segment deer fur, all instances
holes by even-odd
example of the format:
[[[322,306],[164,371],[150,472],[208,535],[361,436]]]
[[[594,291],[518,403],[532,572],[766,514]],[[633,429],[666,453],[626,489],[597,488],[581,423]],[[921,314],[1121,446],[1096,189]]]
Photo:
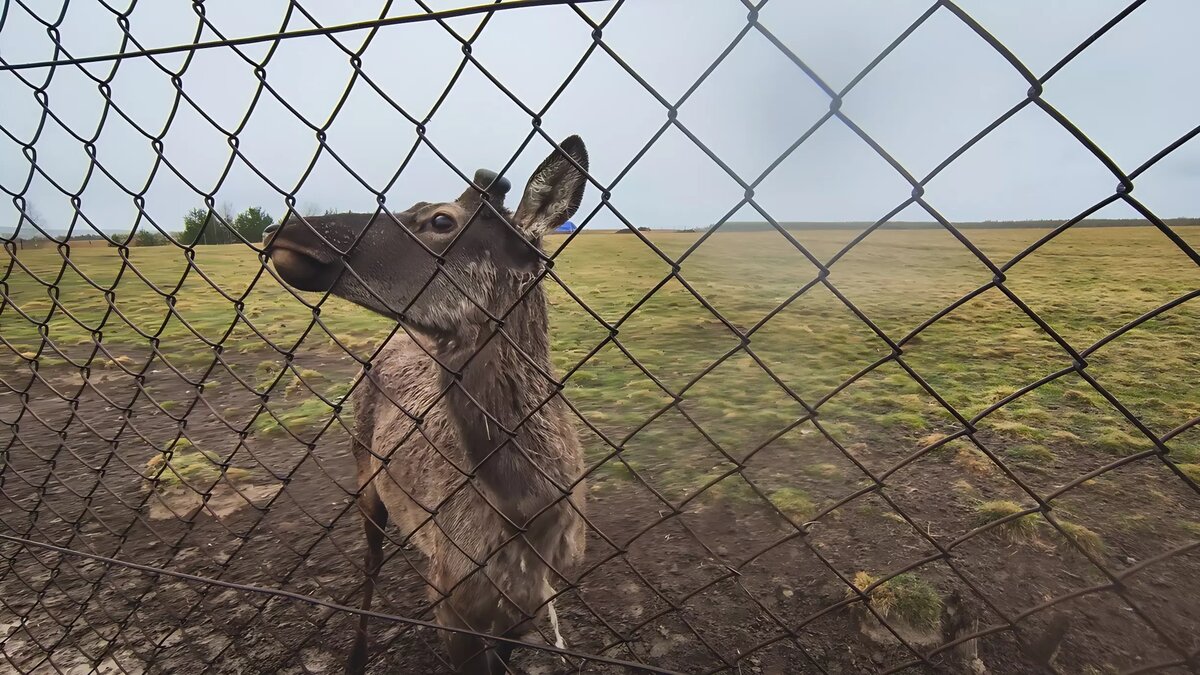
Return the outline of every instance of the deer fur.
[[[384,530],[391,520],[399,535],[394,541],[413,545],[429,559],[425,575],[438,624],[513,639],[529,634],[553,609],[551,602],[584,552],[582,452],[551,366],[546,299],[540,284],[530,286],[542,264],[541,235],[564,223],[577,209],[586,183],[587,154],[581,139],[570,137],[534,173],[514,214],[502,205],[509,182],[483,169],[456,202],[417,204],[403,213],[353,214],[289,220],[266,234],[267,251],[281,280],[298,289],[329,292],[401,321],[412,334],[398,333],[382,349],[351,396],[355,407],[354,453],[360,490],[357,498],[368,544],[361,607],[369,610],[383,557]],[[450,660],[459,672],[484,675],[506,672],[511,645],[491,645],[469,633],[441,631]],[[367,663],[367,618],[362,615],[346,667],[360,673]],[[488,316],[503,317],[502,333]]]

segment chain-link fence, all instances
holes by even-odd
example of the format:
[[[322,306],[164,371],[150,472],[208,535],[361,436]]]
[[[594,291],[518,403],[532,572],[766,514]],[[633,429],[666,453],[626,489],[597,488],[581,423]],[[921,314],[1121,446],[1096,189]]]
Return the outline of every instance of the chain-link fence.
[[[1134,194],[1134,184],[1200,134],[1197,127],[1124,169],[1042,95],[1055,77],[1148,4],[1129,3],[1038,75],[956,2],[933,2],[841,88],[832,87],[770,23],[765,0],[718,3],[744,17],[681,96],[663,94],[606,39],[606,28],[632,4],[523,0],[398,14],[388,1],[374,20],[326,26],[300,2],[289,0],[277,32],[230,38],[197,0],[192,41],[155,48],[134,27],[145,3],[88,5],[123,34],[119,52],[85,56],[62,29],[82,0],[51,8],[14,0],[0,14],[0,51],[19,15],[49,38],[54,54],[44,62],[0,60],[10,90],[36,103],[34,124],[0,112],[5,162],[22,176],[1,186],[16,208],[5,235],[6,267],[0,282],[0,339],[5,345],[0,411],[6,432],[0,457],[0,662],[6,672],[327,672],[344,664],[381,672],[901,672],[1195,672],[1199,670],[1200,402],[1195,395],[1198,264],[1191,224],[1161,219]],[[843,107],[848,95],[931,21],[964,27],[1024,81],[1007,108],[922,175],[908,170]],[[1038,115],[1101,164],[1115,185],[1071,219],[1019,229],[971,228],[942,216],[925,192],[939,175],[1020,115]],[[690,125],[693,96],[752,39],[820,89],[828,109],[752,175],[735,168]],[[758,195],[776,170],[831,127],[848,133],[902,179],[907,194],[876,221],[851,228],[796,228],[774,216]],[[602,60],[657,103],[662,126],[611,176],[592,171],[584,139],[551,136],[542,124],[585,67]],[[713,226],[664,234],[623,213],[619,184],[670,135],[730,179],[740,196]],[[492,22],[536,10],[591,36],[544,104],[534,108],[473,49]],[[481,77],[532,122],[514,157],[491,173],[455,165],[431,125],[464,77]],[[460,56],[427,112],[403,106],[376,74],[368,47],[421,27],[442,32]],[[397,134],[414,140],[383,177],[360,175],[329,136],[348,98],[364,89],[379,97]],[[300,41],[333,49],[351,68],[344,92],[322,121],[272,86],[282,47]],[[316,136],[316,151],[290,186],[259,168],[249,121],[260,106],[277,105]],[[245,111],[218,114],[188,93],[188,70],[197,55],[219,51],[258,80]],[[202,184],[177,166],[184,147],[165,140],[181,110],[198,115],[228,144],[228,161],[214,184]],[[304,192],[320,159],[336,162],[376,203],[353,214],[304,207]],[[170,82],[171,113],[157,130],[116,97],[118,72],[138,66]],[[420,152],[447,168],[444,193],[401,211],[386,198]],[[286,216],[236,215],[220,204],[233,167],[271,187]],[[104,129],[119,125],[156,156],[147,179],[122,177]],[[104,102],[98,125],[83,129],[54,97],[56,79],[96,90]],[[44,137],[66,135],[85,155],[86,172],[73,184],[45,169]],[[181,182],[200,204],[180,234],[153,205],[153,187]],[[132,222],[104,223],[88,216],[97,182],[133,206]],[[40,180],[70,206],[70,226],[57,228],[36,210],[30,187]],[[1090,227],[1117,206],[1141,221],[1139,229]],[[524,156],[542,161],[526,185],[512,168]],[[596,96],[615,119],[628,102]],[[915,212],[930,228],[895,223]],[[602,220],[628,236],[593,233]]]

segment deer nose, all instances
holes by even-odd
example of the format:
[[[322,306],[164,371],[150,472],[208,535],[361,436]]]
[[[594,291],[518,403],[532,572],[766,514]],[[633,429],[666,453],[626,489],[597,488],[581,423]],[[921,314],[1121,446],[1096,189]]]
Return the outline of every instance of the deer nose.
[[[475,184],[484,189],[492,195],[502,197],[507,194],[511,187],[511,183],[507,178],[499,177],[497,173],[493,171],[485,169],[480,169],[475,172],[474,179]]]

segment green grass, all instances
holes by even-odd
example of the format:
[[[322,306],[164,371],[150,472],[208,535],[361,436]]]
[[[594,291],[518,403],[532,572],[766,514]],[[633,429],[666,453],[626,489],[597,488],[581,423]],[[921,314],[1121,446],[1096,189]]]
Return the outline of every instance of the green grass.
[[[1092,556],[1101,556],[1105,551],[1105,546],[1101,536],[1085,526],[1059,519],[1059,524],[1065,533],[1081,548]]]
[[[1200,464],[1192,463],[1185,463],[1183,464],[1177,464],[1178,468],[1190,479],[1200,485]]]
[[[1173,444],[1177,448],[1172,456],[1175,461],[1186,463],[1200,463],[1200,447],[1194,446],[1186,446],[1180,447]]]
[[[943,604],[940,596],[931,584],[912,572],[907,572],[895,576],[871,590],[868,595],[872,608],[885,619],[898,618],[912,626],[924,629],[930,629],[939,625]],[[866,572],[858,572],[853,579],[854,586],[861,591],[876,583],[877,578]],[[857,597],[853,591],[847,591],[848,597]]]
[[[1055,455],[1049,448],[1039,445],[1027,444],[1029,445],[1019,445],[1008,449],[1004,452],[1008,456],[1018,460],[1038,465],[1051,464],[1055,459]]]
[[[1007,521],[993,528],[991,532],[996,533],[1011,541],[1028,541],[1036,538],[1039,525],[1042,521],[1038,513],[1030,513]],[[1016,502],[1005,500],[991,500],[977,504],[975,508],[975,526],[982,526],[1004,518],[1012,516],[1025,510]]]
[[[1041,431],[1032,426],[1021,421],[1011,420],[1004,420],[991,423],[989,429],[1009,435],[1027,439],[1035,439],[1039,438],[1043,435]]]
[[[990,531],[1013,543],[1032,543],[1039,540],[1039,535],[1051,529],[1049,524],[1039,513],[1030,513],[1004,522]],[[1057,516],[1056,521],[1069,538],[1082,549],[1093,556],[1101,556],[1107,551],[1102,537],[1091,529]],[[1016,514],[1025,510],[1016,502],[1005,500],[980,501],[975,507],[974,526],[982,526]],[[1061,551],[1075,552],[1066,539],[1059,535],[1055,541]]]
[[[623,456],[635,470],[684,495],[732,467],[713,443],[735,458],[746,455],[806,412],[749,354],[736,350],[740,340],[673,278],[620,325],[620,343],[671,391],[659,389],[614,345],[607,345],[573,373],[564,392],[589,420],[616,442],[626,440]],[[1137,316],[1200,286],[1200,270],[1158,232],[1149,227],[1071,230],[1007,271],[1006,286],[1080,350]],[[991,288],[971,300],[903,345],[904,362],[967,418],[1039,377],[1070,365],[1070,358],[1001,292]],[[953,301],[993,279],[990,271],[952,236],[941,230],[892,231],[884,226],[832,265],[828,282],[894,341]],[[1120,457],[1153,447],[1093,386],[1072,373],[1046,384],[982,420],[980,429],[998,437],[994,452],[1023,469],[1067,464],[1071,452]],[[818,284],[755,331],[749,340],[755,356],[810,405],[870,364],[890,354],[892,349],[830,290]],[[1200,319],[1200,301],[1191,301],[1135,329],[1088,356],[1088,371],[1158,434],[1200,414],[1200,388],[1195,387],[1194,338]],[[816,276],[816,269],[777,232],[717,233],[683,261],[680,275],[733,325],[746,331]],[[902,455],[916,451],[920,439],[955,431],[956,422],[899,364],[887,361],[821,405],[819,423],[844,446]],[[599,234],[579,236],[557,257],[555,271],[597,314],[614,323],[672,272],[669,266],[633,237]],[[183,253],[171,247],[135,248],[131,255],[140,272],[167,294],[194,329],[247,358],[246,380],[264,387],[283,368],[227,300],[187,266]],[[247,290],[260,265],[254,252],[241,245],[197,247],[194,263],[233,297],[244,296],[244,313],[261,333],[288,348],[312,322],[313,313],[267,275]],[[85,282],[52,248],[19,251],[21,263],[42,280],[57,277],[61,304],[86,325],[103,328],[104,340],[126,368],[141,368],[147,342],[109,310],[104,294]],[[117,288],[116,307],[144,332],[160,332],[166,358],[196,364],[213,358],[180,321],[169,318],[168,299],[127,272]],[[548,284],[554,363],[561,372],[574,368],[608,333],[555,284]],[[19,267],[8,265],[7,296],[32,316],[48,321],[50,338],[71,354],[88,352],[91,333],[54,308],[42,285]],[[329,299],[320,314],[333,335],[365,356],[391,331],[391,322],[341,300]],[[272,393],[272,405],[291,429],[320,426],[333,413],[288,372]],[[771,445],[797,467],[829,464],[839,454],[818,434],[794,430]],[[970,230],[966,235],[995,262],[1002,264],[1042,234],[1036,229]],[[71,248],[71,263],[99,285],[112,283],[122,266],[113,248],[84,246]],[[0,332],[18,354],[47,356],[34,325],[9,308],[0,311]],[[845,472],[800,469],[753,479],[767,495],[795,488],[796,474],[811,482],[836,483],[855,473],[847,464]],[[955,446],[921,461],[949,458],[964,476],[997,475],[995,465],[975,450]],[[673,409],[627,440],[632,431],[673,400],[670,396],[732,349],[735,353],[688,389],[679,405],[710,437],[702,438],[683,415]],[[813,230],[793,234],[822,261],[836,253],[855,233]],[[1200,433],[1183,433],[1170,441],[1171,455],[1188,466],[1200,462]],[[670,256],[678,256],[696,241],[697,234],[651,232],[649,238]],[[334,343],[318,329],[305,338],[303,349],[336,355]],[[331,375],[301,370],[299,378],[326,393]],[[279,422],[261,415],[254,425],[259,434],[279,433]],[[595,460],[611,449],[585,433],[588,455]],[[623,480],[628,472],[602,469],[597,481]],[[736,481],[723,481],[715,493],[737,492]],[[564,238],[551,236],[546,247],[553,252]],[[1195,244],[1198,234],[1189,229],[1182,234]],[[218,395],[234,386],[227,377]],[[17,353],[2,357],[16,367]]]
[[[186,439],[181,438],[173,444],[166,453],[156,455],[146,462],[145,469],[158,489],[169,489],[187,484],[194,488],[202,491],[208,488],[222,477],[221,459],[215,452],[197,449]],[[230,480],[240,480],[250,473],[243,468],[229,467],[224,470],[224,476]]]
[[[234,305],[187,266],[183,251],[170,247],[133,248],[130,258],[144,276],[173,298],[177,310],[196,331],[215,341],[229,331],[226,348],[233,351],[261,349],[262,341],[238,316]],[[168,313],[168,299],[129,272],[121,277],[114,306],[146,333],[154,333],[162,326],[162,348],[169,358],[190,359],[213,356],[211,351],[197,352],[197,342],[184,324]],[[312,319],[312,314],[273,280],[265,277],[244,297],[245,314],[259,331],[282,344],[291,344]],[[9,275],[10,297],[30,315],[42,321],[50,314],[50,336],[65,349],[85,350],[92,342],[88,332],[53,307],[43,286],[17,267]],[[241,245],[196,247],[195,264],[234,298],[244,293],[260,266],[255,253]],[[85,324],[97,327],[109,308],[103,292],[92,287],[68,266],[58,284],[60,304]],[[338,337],[362,344],[385,333],[390,322],[333,299],[322,311],[322,318]],[[71,247],[71,262],[98,285],[112,284],[122,266],[114,248],[87,245]],[[35,326],[13,311],[0,312],[0,330],[22,351],[35,352],[39,345]],[[65,263],[54,249],[19,250],[18,257],[32,272],[43,279],[54,279]],[[104,340],[108,347],[139,350],[146,348],[146,340],[114,315],[103,327]],[[333,345],[319,330],[311,338],[322,346]]]
[[[256,431],[266,435],[285,434],[284,427],[294,433],[312,430],[324,426],[334,415],[334,409],[316,397],[303,399],[297,403],[271,407],[274,416],[265,411],[256,418],[253,426]],[[343,411],[343,418],[348,419]]]
[[[780,488],[773,491],[768,495],[773,504],[793,521],[802,523],[808,520],[816,512],[817,508],[811,497],[803,491],[795,488]]]

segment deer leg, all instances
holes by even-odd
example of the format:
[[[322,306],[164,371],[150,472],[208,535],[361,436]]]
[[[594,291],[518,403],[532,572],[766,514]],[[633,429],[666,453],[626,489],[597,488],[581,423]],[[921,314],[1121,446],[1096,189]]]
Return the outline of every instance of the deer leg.
[[[356,499],[362,515],[367,545],[364,568],[366,575],[363,583],[361,609],[365,611],[370,609],[377,576],[383,561],[382,549],[384,537],[384,532],[388,519],[388,512],[373,485],[366,485]],[[347,673],[360,674],[366,670],[368,638],[367,630],[368,616],[364,614],[359,617],[354,641],[346,666]]]
[[[442,635],[445,648],[455,672],[461,675],[502,675],[513,672],[506,665],[513,650],[513,645],[505,642],[491,643],[478,635],[445,630]],[[438,622],[444,626],[479,631],[482,626],[475,626],[462,615],[451,599],[438,606],[436,613]]]
[[[449,633],[445,639],[446,649],[456,672],[462,675],[502,675],[509,672],[505,664],[512,652],[512,644],[502,643],[492,648],[481,638],[471,635],[459,633]]]
[[[510,663],[512,654],[515,648],[514,644],[506,642],[502,642],[497,645],[495,649],[495,655],[499,668],[498,673],[505,673],[510,672],[506,665]]]

